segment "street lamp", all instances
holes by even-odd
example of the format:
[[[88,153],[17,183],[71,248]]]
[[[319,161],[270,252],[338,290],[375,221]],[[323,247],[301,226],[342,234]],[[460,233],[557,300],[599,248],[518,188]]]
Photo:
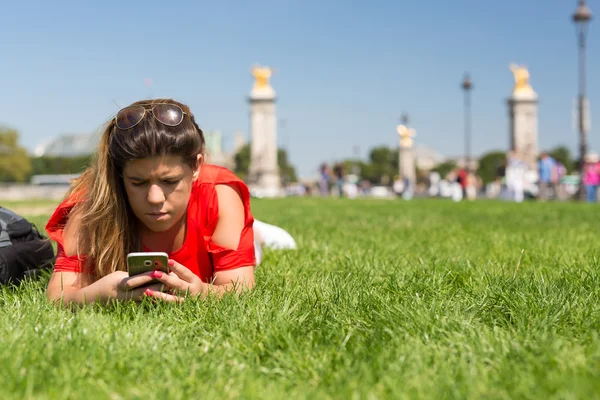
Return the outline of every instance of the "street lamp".
[[[358,145],[354,145],[353,148],[353,155],[354,157],[353,164],[351,172],[358,177],[360,176],[361,170],[359,163],[360,151],[360,149]]]
[[[585,86],[586,86],[585,67],[585,46],[588,24],[592,16],[590,11],[587,7],[584,0],[579,0],[577,9],[572,18],[576,26],[579,52],[579,83],[578,106],[578,122],[580,146],[579,150],[580,168],[580,179],[579,198],[584,201],[586,197],[583,180],[584,174],[584,161],[587,151],[586,135],[589,129],[587,112],[588,108]]]
[[[400,119],[401,123],[402,124],[408,127],[409,121],[409,117],[407,113],[403,113]]]
[[[467,72],[464,76],[461,86],[464,91],[464,134],[465,158],[466,170],[470,172],[471,168],[471,108],[470,93],[473,86],[471,79]]]

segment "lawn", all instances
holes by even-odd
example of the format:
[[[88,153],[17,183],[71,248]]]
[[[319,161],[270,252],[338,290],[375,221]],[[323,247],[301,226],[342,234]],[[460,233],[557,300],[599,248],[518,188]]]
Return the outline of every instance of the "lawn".
[[[439,200],[401,200],[290,199],[253,201],[254,217],[287,228],[300,245],[297,251],[269,252],[257,271],[257,288],[246,296],[186,302],[179,306],[163,304],[97,306],[74,312],[49,306],[44,299],[44,281],[29,282],[18,288],[0,288],[0,386],[3,399],[160,398],[259,398],[263,399],[300,398],[592,398],[600,396],[600,223],[595,205],[564,203],[509,203],[495,202],[455,203]],[[49,215],[34,215],[31,220],[42,227]]]

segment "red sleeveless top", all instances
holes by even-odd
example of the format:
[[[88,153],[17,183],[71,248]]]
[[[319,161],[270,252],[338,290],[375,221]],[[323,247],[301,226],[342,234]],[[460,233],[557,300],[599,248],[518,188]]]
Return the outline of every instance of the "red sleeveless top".
[[[255,265],[253,224],[254,220],[250,210],[250,193],[243,181],[226,168],[210,165],[202,165],[198,179],[194,182],[190,200],[188,204],[186,232],[184,242],[181,248],[173,252],[169,253],[169,257],[185,266],[198,276],[205,282],[209,282],[215,272]],[[219,184],[225,184],[236,188],[240,194],[244,208],[245,220],[237,250],[220,247],[212,242],[212,236],[218,222],[218,200],[215,186]],[[49,237],[57,242],[58,252],[54,268],[54,272],[83,272],[84,258],[76,256],[67,256],[64,251],[63,231],[70,212],[78,200],[76,195],[72,195],[64,200],[53,213],[46,226]],[[145,247],[144,251],[154,251]]]

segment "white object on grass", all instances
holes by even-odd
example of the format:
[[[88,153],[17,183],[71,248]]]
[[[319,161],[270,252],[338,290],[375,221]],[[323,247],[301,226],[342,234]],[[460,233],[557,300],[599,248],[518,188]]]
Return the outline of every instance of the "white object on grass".
[[[263,238],[263,245],[272,249],[296,249],[296,242],[290,234],[282,228],[259,221],[255,219],[253,227],[256,232]]]

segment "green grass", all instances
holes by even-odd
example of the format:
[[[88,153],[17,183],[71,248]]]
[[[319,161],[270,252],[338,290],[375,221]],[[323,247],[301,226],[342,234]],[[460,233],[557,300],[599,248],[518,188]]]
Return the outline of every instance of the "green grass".
[[[256,218],[287,228],[298,241],[298,251],[269,252],[257,271],[257,287],[250,295],[187,302],[181,306],[124,304],[112,307],[90,307],[77,313],[55,308],[45,303],[43,281],[0,290],[0,385],[3,398],[111,399],[130,398],[472,398],[598,398],[600,393],[600,224],[597,206],[580,204],[536,203],[512,204],[495,202],[459,203],[430,200],[410,201],[286,199],[254,201],[253,208]],[[46,215],[31,218],[42,227]]]

